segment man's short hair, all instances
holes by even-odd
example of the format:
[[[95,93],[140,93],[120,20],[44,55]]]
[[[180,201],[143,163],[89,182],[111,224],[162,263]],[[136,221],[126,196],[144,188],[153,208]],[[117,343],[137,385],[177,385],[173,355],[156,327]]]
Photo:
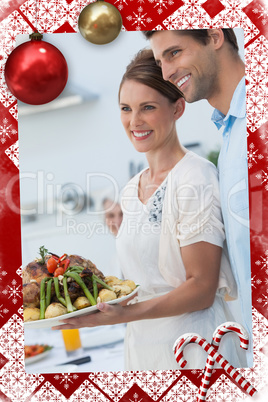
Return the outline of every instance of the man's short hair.
[[[178,32],[192,37],[197,41],[205,45],[208,43],[209,39],[209,34],[208,36],[209,29],[190,29],[188,30],[182,30],[174,31],[175,33]],[[236,36],[232,28],[226,28],[221,30],[224,32],[225,41],[229,42],[234,50],[235,50],[237,53],[239,49]],[[154,34],[160,31],[143,31],[143,33],[147,39],[150,39],[153,35]]]

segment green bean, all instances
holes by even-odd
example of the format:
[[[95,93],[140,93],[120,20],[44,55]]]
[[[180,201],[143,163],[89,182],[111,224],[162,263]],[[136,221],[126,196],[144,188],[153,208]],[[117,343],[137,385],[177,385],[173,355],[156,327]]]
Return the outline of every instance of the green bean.
[[[64,293],[67,306],[65,307],[67,307],[67,311],[70,312],[76,311],[76,308],[72,305],[69,293],[68,292],[67,282],[67,278],[68,277],[64,276],[63,281]]]
[[[98,293],[98,289],[96,280],[94,278],[92,279],[93,285],[93,295],[95,300],[97,301]]]
[[[103,281],[97,276],[94,273],[92,276],[92,280],[94,280],[100,284],[105,288],[109,290],[113,291],[115,290]]]
[[[40,287],[40,319],[44,319],[45,318],[46,302],[46,282],[50,280],[52,278],[50,277],[46,277],[42,279]]]
[[[70,277],[74,279],[76,282],[82,289],[85,295],[88,299],[91,305],[96,305],[96,302],[94,298],[84,282],[83,281],[81,277],[80,277],[78,273],[74,272],[65,272],[64,276]]]
[[[83,267],[79,266],[73,266],[69,267],[66,271],[67,272],[76,272],[81,273],[84,269]]]
[[[51,301],[51,293],[52,281],[53,279],[52,278],[48,280],[46,290],[46,296],[45,298],[46,302],[45,304],[46,308],[47,308]]]
[[[54,277],[54,284],[55,288],[56,296],[60,303],[64,305],[66,308],[66,303],[65,299],[61,296],[59,288],[59,282],[58,277]]]

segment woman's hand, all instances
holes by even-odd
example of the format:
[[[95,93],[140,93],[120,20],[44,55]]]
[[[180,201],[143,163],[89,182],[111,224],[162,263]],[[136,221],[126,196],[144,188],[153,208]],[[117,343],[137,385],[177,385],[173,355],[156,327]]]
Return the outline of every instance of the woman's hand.
[[[51,328],[54,330],[58,329],[62,330],[67,329],[73,329],[87,327],[93,327],[103,325],[111,325],[126,322],[123,317],[124,317],[124,308],[119,305],[112,305],[105,303],[98,303],[96,307],[100,311],[93,314],[78,316],[80,317],[63,319],[60,321],[66,324],[53,327]]]

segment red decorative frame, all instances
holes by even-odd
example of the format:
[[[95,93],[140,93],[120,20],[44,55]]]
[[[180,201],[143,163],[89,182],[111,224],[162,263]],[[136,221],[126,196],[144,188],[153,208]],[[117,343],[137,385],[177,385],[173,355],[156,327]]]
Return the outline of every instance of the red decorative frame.
[[[7,192],[9,181],[14,180],[13,193],[8,195],[19,208],[18,163],[18,132],[16,100],[7,89],[4,79],[4,67],[6,59],[15,46],[15,39],[17,34],[31,33],[34,28],[36,0],[2,0],[0,6],[0,83],[1,87],[0,100],[0,185],[0,288],[1,292],[0,309],[0,375],[0,401],[67,401],[101,401],[106,402],[153,401],[160,402],[195,401],[201,378],[201,372],[197,370],[100,373],[29,375],[24,372],[22,302],[20,269],[21,259],[20,217],[9,209]],[[251,257],[253,305],[254,367],[249,369],[240,369],[241,374],[259,391],[255,399],[264,401],[268,378],[267,352],[268,338],[268,224],[268,177],[267,156],[268,132],[267,111],[268,89],[268,7],[262,0],[108,0],[121,11],[124,28],[128,30],[174,29],[226,27],[240,27],[244,29],[247,90],[249,183],[250,188]],[[85,0],[37,0],[39,29],[42,33],[69,32],[77,32],[77,20],[81,10],[91,1]],[[208,401],[240,401],[249,397],[233,383],[231,378],[222,370],[218,369],[212,378]]]

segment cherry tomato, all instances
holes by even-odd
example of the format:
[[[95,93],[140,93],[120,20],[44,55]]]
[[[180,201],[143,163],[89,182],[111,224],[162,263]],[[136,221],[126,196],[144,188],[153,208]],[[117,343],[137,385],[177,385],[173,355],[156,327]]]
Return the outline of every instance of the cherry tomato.
[[[53,273],[57,267],[57,261],[52,257],[48,259],[47,264],[47,270],[50,272],[48,273]]]
[[[54,272],[54,277],[56,277],[60,275],[63,275],[64,273],[64,268],[61,267],[57,268]]]

